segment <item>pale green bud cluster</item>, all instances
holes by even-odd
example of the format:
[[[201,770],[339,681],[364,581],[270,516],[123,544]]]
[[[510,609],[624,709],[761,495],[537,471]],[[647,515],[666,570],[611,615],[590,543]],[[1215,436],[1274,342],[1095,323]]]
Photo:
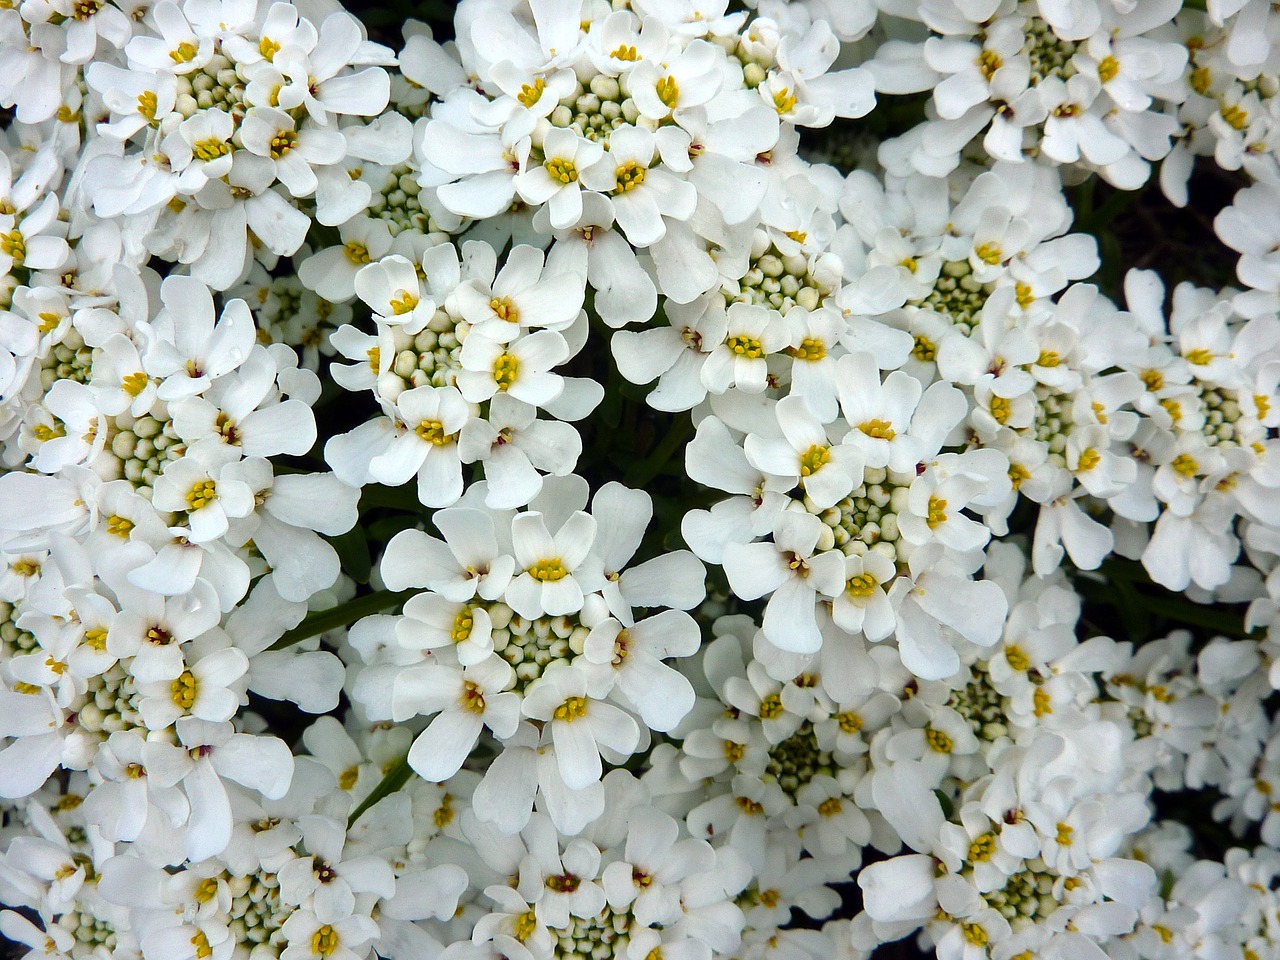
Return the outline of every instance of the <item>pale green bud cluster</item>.
[[[69,326],[63,339],[52,347],[43,361],[40,375],[42,388],[46,393],[58,379],[68,379],[83,383],[88,382],[91,378],[94,349],[88,346],[74,326]]]
[[[979,321],[981,312],[995,285],[977,282],[968,260],[944,262],[931,293],[921,300],[914,302],[917,306],[928,309],[962,330],[968,336]]]
[[[136,419],[126,414],[117,416],[108,449],[120,461],[120,475],[134,485],[139,494],[149,499],[156,479],[162,474],[167,463],[178,459],[185,454],[186,444],[178,435],[162,406],[158,406],[149,414]]]
[[[591,78],[585,85],[579,81],[572,93],[560,101],[549,117],[550,123],[556,127],[575,130],[579,135],[606,145],[613,130],[625,125],[634,125],[641,113],[626,89],[626,76],[616,78],[600,74]]]
[[[820,749],[812,724],[806,720],[796,732],[770,749],[769,760],[763,779],[777,783],[783,791],[794,798],[797,792],[818,775],[835,776],[836,766],[830,752]]]
[[[838,548],[847,555],[863,556],[871,550],[879,551],[896,562],[901,559],[897,545],[900,538],[897,516],[907,509],[908,489],[915,476],[892,473],[882,468],[868,468],[864,474],[864,482],[847,497],[834,506],[817,514],[831,530],[832,542],[827,544],[820,538],[818,549]]]
[[[434,224],[419,200],[420,186],[412,169],[404,163],[388,170],[382,187],[375,187],[366,215],[383,220],[393,237],[407,230],[425,234],[433,231]]]
[[[461,365],[460,356],[462,345],[471,327],[469,323],[442,308],[437,311],[424,329],[412,337],[400,327],[390,328],[396,350],[390,371],[379,380],[378,389],[383,398],[394,401],[402,390],[423,386],[445,387],[453,385]]]
[[[586,919],[570,916],[567,927],[550,929],[556,940],[553,949],[556,960],[609,960],[627,955],[627,948],[630,942],[629,931],[632,920],[630,911],[620,912],[606,906],[597,917]]]
[[[552,665],[558,663],[566,665],[583,652],[585,641],[589,631],[575,616],[540,617],[531,621],[518,616],[505,604],[499,602],[486,605],[493,627],[493,645],[496,652],[513,667],[517,678],[515,690],[521,693]]]

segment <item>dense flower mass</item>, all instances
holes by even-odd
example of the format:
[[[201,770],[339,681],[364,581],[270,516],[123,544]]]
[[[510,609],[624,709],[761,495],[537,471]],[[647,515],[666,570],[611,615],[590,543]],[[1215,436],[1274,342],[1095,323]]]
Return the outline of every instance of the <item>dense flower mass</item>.
[[[337,0],[0,0],[0,903],[0,933],[31,957],[90,960],[860,960],[906,936],[944,960],[1280,959],[1280,5],[1251,0],[463,0],[433,24]],[[1112,223],[1133,202],[1144,218],[1138,242]],[[1190,241],[1156,233],[1193,222]]]

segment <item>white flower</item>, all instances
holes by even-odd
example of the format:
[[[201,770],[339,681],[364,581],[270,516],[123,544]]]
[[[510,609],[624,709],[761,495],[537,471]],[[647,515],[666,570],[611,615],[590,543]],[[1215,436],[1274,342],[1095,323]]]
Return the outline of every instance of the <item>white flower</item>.
[[[747,461],[762,471],[801,487],[817,512],[837,504],[862,482],[861,455],[853,446],[831,443],[828,427],[811,413],[806,399],[799,396],[789,396],[778,401],[774,408],[782,439],[767,438],[755,433],[748,434],[744,442]]]
[[[822,642],[816,619],[815,607],[819,597],[836,598],[844,589],[844,557],[838,551],[820,550],[818,545],[825,526],[816,516],[787,509],[778,518],[773,529],[773,541],[727,545],[724,552],[723,565],[734,593],[746,601],[770,594],[763,621],[765,634],[775,646],[791,652],[808,653],[816,651]]]
[[[383,582],[391,589],[398,590],[414,586],[426,587],[453,602],[464,602],[477,595],[488,601],[502,597],[514,570],[515,562],[505,545],[507,539],[505,532],[500,545],[493,515],[467,506],[437,511],[432,520],[445,538],[443,542],[416,530],[403,531],[392,538],[380,564]]]
[[[516,564],[519,571],[507,586],[504,598],[515,611],[527,619],[543,616],[559,616],[577,612],[582,606],[585,592],[596,589],[601,578],[600,561],[591,554],[596,533],[596,520],[589,514],[578,510],[567,517],[554,535],[549,532],[544,514],[535,510],[516,515],[511,522],[511,537]]]
[[[581,137],[569,129],[553,128],[547,132],[542,145],[544,158],[542,164],[530,167],[515,177],[515,187],[524,201],[535,205],[548,204],[550,225],[556,229],[565,229],[576,225],[583,214],[583,199],[579,174],[603,157],[603,146]]]
[[[601,749],[620,760],[631,755],[639,743],[640,729],[630,715],[613,705],[588,696],[588,677],[586,671],[570,665],[552,664],[527,691],[522,708],[525,716],[548,723],[560,773],[569,789],[582,789],[598,781],[602,774]]]

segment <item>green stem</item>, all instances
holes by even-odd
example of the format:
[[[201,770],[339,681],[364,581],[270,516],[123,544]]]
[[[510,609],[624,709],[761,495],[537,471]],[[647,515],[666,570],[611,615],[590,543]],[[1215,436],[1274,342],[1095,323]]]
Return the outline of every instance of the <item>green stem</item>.
[[[1148,580],[1135,576],[1131,570],[1125,568],[1131,565],[1104,564],[1102,572],[1105,577],[1103,581],[1081,578],[1076,585],[1094,600],[1114,606],[1123,613],[1126,604],[1138,604],[1151,615],[1178,623],[1205,628],[1223,635],[1245,638],[1254,635],[1245,626],[1241,616],[1198,604],[1169,594],[1155,596],[1138,588],[1138,584],[1150,584]]]
[[[1207,5],[1206,0],[1183,0],[1183,9],[1192,9],[1204,12],[1207,12]]]
[[[391,609],[404,603],[415,591],[396,592],[381,590],[358,597],[332,608],[309,615],[296,627],[288,631],[268,649],[277,650],[286,648],[307,639],[350,624],[364,617]]]
[[[687,414],[683,414],[673,424],[651,455],[628,471],[624,479],[626,485],[633,488],[643,488],[656,477],[682,444],[687,440],[691,429],[691,420]]]
[[[403,788],[413,774],[406,755],[395,762],[371,792],[356,808],[351,814],[348,821],[348,828],[354,825],[367,810],[386,797]]]

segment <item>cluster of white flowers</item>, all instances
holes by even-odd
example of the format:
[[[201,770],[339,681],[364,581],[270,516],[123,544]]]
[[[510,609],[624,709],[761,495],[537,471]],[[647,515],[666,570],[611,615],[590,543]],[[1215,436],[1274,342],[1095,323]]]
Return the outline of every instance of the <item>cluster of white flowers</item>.
[[[39,957],[82,960],[859,960],[909,934],[944,960],[1280,959],[1280,202],[1280,8],[1266,0],[650,0],[461,0],[445,43],[416,20],[388,47],[332,0],[0,0],[0,826],[0,934]],[[1195,163],[1241,188],[1200,238],[1235,260],[1240,287],[1205,288],[1103,247],[1117,290],[1096,286],[1102,214],[1141,188],[1191,206]],[[1110,200],[1079,215],[1098,178]]]

